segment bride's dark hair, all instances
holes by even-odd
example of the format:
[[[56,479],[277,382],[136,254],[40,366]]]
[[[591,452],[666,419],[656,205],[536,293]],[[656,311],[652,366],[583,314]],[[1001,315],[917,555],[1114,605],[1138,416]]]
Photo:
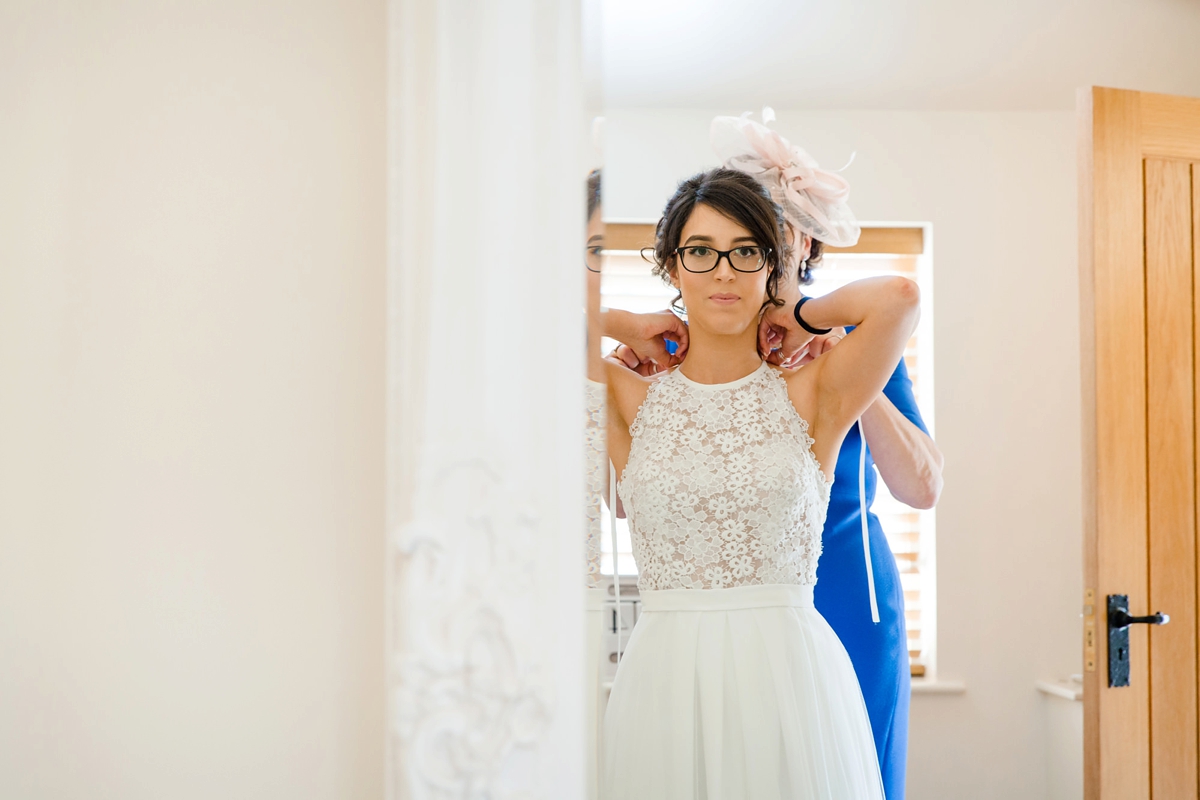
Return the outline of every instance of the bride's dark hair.
[[[777,295],[779,281],[790,256],[790,248],[786,240],[782,210],[772,200],[766,189],[753,178],[741,172],[724,168],[716,168],[696,175],[682,182],[667,203],[656,229],[656,241],[653,250],[654,273],[668,283],[677,265],[676,254],[683,228],[698,204],[706,205],[747,229],[758,245],[767,249],[767,304],[778,306],[784,304]],[[681,311],[681,294],[677,294],[671,305]]]
[[[586,184],[587,212],[586,221],[590,221],[592,217],[601,204],[601,170],[597,167],[589,173],[586,180]]]

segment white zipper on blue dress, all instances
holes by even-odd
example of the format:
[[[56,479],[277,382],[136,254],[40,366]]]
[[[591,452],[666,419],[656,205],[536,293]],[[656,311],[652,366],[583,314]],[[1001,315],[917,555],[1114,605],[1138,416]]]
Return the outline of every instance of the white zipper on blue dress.
[[[877,625],[880,621],[873,572],[873,568],[871,554],[865,490],[867,444],[861,418],[857,422],[860,438],[859,484],[860,515],[863,545],[872,621]]]

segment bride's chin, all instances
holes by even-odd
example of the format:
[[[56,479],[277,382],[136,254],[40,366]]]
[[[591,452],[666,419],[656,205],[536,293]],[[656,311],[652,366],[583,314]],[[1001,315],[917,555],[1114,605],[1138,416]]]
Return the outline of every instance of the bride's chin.
[[[743,334],[749,328],[753,327],[757,329],[758,321],[757,316],[742,314],[720,313],[705,313],[701,314],[689,313],[689,325],[698,324],[715,334],[732,336]]]

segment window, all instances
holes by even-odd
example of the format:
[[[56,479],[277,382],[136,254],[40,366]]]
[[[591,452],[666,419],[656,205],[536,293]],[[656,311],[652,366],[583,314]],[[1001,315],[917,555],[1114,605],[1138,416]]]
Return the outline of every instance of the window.
[[[934,420],[933,407],[932,276],[928,226],[865,226],[859,243],[851,248],[827,248],[822,265],[814,271],[814,282],[804,290],[818,297],[854,280],[881,275],[902,275],[917,281],[922,291],[923,307],[922,319],[904,354],[920,412],[932,433]],[[898,563],[905,597],[910,659],[914,676],[930,676],[935,648],[935,512],[915,510],[894,499],[881,479],[873,510],[879,518]],[[609,222],[606,235],[608,244],[602,288],[603,305],[642,313],[666,308],[676,293],[651,273],[651,266],[640,257],[638,249],[653,242],[654,225]],[[617,520],[617,558],[622,575],[636,575],[626,521]],[[602,571],[611,576],[613,569],[612,539],[609,530],[609,514],[603,513]],[[605,353],[616,343],[605,341]]]

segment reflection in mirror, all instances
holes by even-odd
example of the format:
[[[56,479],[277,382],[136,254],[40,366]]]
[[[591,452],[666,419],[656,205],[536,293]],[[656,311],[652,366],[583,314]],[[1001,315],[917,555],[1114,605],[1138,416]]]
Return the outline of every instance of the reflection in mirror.
[[[610,221],[606,226],[607,247],[604,254],[601,299],[608,335],[603,339],[602,352],[645,375],[652,375],[678,363],[679,342],[686,342],[686,325],[670,308],[674,292],[652,272],[652,264],[641,256],[641,250],[654,242],[653,225],[646,226]],[[605,496],[605,512],[602,516],[601,563],[607,605],[603,633],[601,672],[603,698],[607,700],[623,650],[638,619],[641,606],[637,586],[637,567],[633,555],[628,523],[624,510],[615,491]]]
[[[601,572],[601,521],[604,511],[603,498],[609,486],[606,438],[606,377],[602,358],[601,276],[605,239],[605,226],[602,204],[604,145],[604,106],[602,42],[603,0],[581,0],[582,60],[586,127],[582,152],[592,154],[584,184],[585,216],[581,260],[584,268],[586,324],[585,385],[585,553],[586,557],[584,639],[584,732],[585,796],[590,800],[599,797],[600,734],[603,717],[603,650],[605,606]]]
[[[582,262],[585,268],[586,292],[586,375],[585,464],[586,568],[585,583],[587,595],[585,632],[586,644],[585,710],[586,782],[589,799],[598,796],[599,735],[604,696],[602,692],[603,675],[602,654],[605,603],[601,577],[601,552],[602,518],[609,475],[606,441],[606,413],[607,390],[601,351],[602,328],[601,309],[601,276],[605,237],[601,199],[602,179],[600,167],[589,172],[585,185],[587,218]]]

